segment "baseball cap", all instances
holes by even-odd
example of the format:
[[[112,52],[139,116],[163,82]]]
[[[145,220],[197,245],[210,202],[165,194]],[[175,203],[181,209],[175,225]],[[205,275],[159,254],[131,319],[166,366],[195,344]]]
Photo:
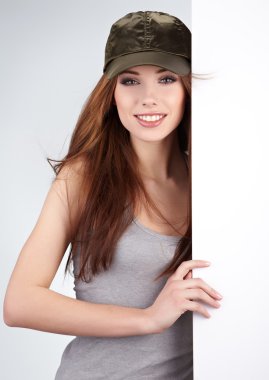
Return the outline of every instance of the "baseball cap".
[[[127,69],[133,66],[143,65],[147,64],[160,66],[180,75],[186,75],[190,73],[191,69],[191,33],[187,26],[178,18],[167,13],[154,11],[138,11],[129,13],[115,22],[111,27],[105,49],[105,59],[103,71],[110,79]]]

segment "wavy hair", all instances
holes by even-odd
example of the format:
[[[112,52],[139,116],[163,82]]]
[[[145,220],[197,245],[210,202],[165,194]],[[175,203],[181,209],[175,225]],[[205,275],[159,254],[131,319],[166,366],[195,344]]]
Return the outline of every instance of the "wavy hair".
[[[174,229],[178,232],[162,214],[147,192],[139,173],[138,166],[138,158],[130,142],[130,133],[121,123],[114,100],[114,93],[117,77],[109,79],[104,73],[84,103],[70,141],[68,152],[62,160],[54,160],[47,158],[56,175],[65,167],[78,160],[83,161],[82,181],[78,197],[82,200],[79,217],[75,225],[72,225],[71,247],[65,268],[65,275],[70,267],[71,261],[77,253],[80,245],[80,263],[77,278],[87,282],[91,281],[92,277],[101,271],[108,270],[112,262],[117,242],[125,230],[132,221],[138,206],[142,203],[149,212],[153,210]],[[181,152],[188,151],[188,200],[187,231],[178,242],[173,258],[154,281],[162,277],[171,275],[184,260],[191,259],[192,255],[192,224],[191,193],[191,88],[192,74],[181,77],[183,83],[186,96],[185,108],[183,117],[177,128],[177,138]],[[51,161],[58,162],[52,165]]]

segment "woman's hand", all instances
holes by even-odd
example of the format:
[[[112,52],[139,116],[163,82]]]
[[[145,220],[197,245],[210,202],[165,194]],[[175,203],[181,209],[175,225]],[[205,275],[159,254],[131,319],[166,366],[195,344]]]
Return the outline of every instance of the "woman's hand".
[[[168,279],[164,287],[156,299],[152,306],[148,307],[145,311],[156,329],[156,331],[161,332],[170,327],[186,310],[198,312],[209,319],[210,315],[204,306],[197,301],[202,301],[214,307],[219,307],[220,303],[215,300],[223,298],[212,288],[200,278],[192,278],[192,269],[197,268],[208,267],[207,261],[201,260],[189,260],[181,263],[181,264],[177,269]]]

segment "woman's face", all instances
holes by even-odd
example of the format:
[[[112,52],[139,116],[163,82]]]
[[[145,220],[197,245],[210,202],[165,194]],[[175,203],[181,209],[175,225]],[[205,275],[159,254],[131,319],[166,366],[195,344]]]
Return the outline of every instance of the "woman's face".
[[[134,66],[118,75],[114,96],[115,101],[120,119],[123,125],[130,133],[134,137],[146,141],[160,141],[169,135],[172,131],[176,129],[183,117],[185,106],[185,94],[183,84],[179,75],[157,66],[150,65]]]

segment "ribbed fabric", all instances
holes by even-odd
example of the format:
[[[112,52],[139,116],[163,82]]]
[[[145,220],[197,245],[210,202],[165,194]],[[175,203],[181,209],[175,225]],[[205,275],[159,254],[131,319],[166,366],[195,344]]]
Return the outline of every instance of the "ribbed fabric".
[[[66,347],[62,355],[61,361],[54,380],[177,380],[193,380],[193,355],[192,312],[187,311],[168,329],[160,334],[154,334],[123,337],[75,337]],[[94,277],[91,283],[74,280],[74,289],[77,299],[95,303],[111,304],[139,308],[145,308],[152,305],[165,284],[167,277],[153,283],[155,277],[173,257],[177,243],[181,237],[164,235],[156,232],[144,226],[135,218],[118,241],[114,260],[109,270],[101,273]],[[77,255],[73,262],[74,266],[73,273],[77,273],[78,267]]]

